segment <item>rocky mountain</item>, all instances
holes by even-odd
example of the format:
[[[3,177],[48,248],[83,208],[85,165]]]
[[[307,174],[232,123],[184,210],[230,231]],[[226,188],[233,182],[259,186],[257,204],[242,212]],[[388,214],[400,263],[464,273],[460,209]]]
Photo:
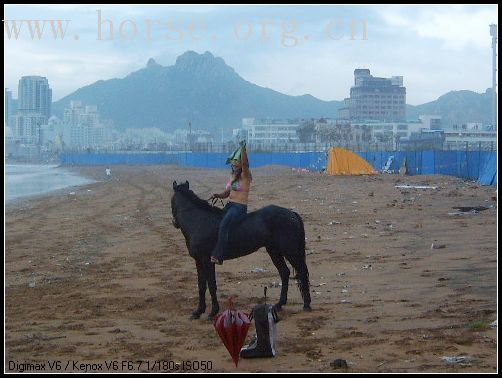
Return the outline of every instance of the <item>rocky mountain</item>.
[[[145,68],[136,71],[121,79],[102,80],[80,89],[54,103],[53,109],[56,115],[61,116],[71,100],[80,100],[85,104],[97,105],[102,118],[112,119],[118,129],[157,127],[165,131],[172,131],[177,128],[186,128],[190,121],[193,128],[217,131],[222,128],[228,131],[234,128],[240,128],[242,117],[264,117],[285,118],[308,117],[336,117],[338,109],[343,106],[343,101],[322,101],[310,95],[290,96],[250,83],[241,77],[219,57],[215,57],[209,51],[199,55],[191,50],[177,58],[175,65],[166,67],[156,63],[154,59],[149,59]]]
[[[419,115],[427,114],[431,114],[441,115],[443,127],[450,127],[455,124],[459,125],[469,122],[481,122],[484,124],[491,124],[492,94],[491,87],[484,93],[478,93],[468,90],[452,91],[440,96],[437,100],[416,106],[407,105],[407,119],[417,119]]]

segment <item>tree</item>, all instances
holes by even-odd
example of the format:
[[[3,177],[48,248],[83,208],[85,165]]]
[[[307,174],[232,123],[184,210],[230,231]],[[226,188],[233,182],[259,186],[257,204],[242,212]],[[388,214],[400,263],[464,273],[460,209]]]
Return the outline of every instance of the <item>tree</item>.
[[[310,119],[311,120],[306,120],[301,123],[298,128],[297,131],[298,136],[301,143],[306,143],[315,141],[315,125],[314,120]]]

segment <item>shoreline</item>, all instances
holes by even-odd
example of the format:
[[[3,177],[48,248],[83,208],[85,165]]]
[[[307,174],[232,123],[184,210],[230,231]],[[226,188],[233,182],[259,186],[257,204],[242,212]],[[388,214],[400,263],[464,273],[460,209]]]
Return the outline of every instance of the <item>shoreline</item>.
[[[11,211],[19,207],[23,207],[25,208],[30,207],[30,203],[34,201],[50,197],[61,196],[68,190],[72,191],[77,190],[80,188],[84,189],[87,186],[96,184],[100,182],[95,176],[91,176],[88,172],[82,171],[75,167],[69,167],[60,165],[46,164],[5,164],[12,166],[41,166],[49,168],[61,168],[75,176],[74,178],[90,180],[90,182],[85,182],[80,184],[64,186],[64,187],[41,192],[38,193],[25,195],[9,199],[5,199],[4,204],[5,210]],[[7,191],[7,182],[4,188],[5,189],[4,194],[6,197]]]

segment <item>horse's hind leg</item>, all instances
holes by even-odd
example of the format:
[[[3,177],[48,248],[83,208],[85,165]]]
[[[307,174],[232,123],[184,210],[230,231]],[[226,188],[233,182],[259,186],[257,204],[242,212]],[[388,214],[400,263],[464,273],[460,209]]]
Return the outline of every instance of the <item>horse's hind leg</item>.
[[[208,316],[208,320],[212,320],[218,314],[219,310],[219,304],[217,298],[217,289],[215,271],[215,264],[207,263],[209,264],[204,264],[204,270],[206,273],[207,281],[212,301],[212,308],[210,313]]]
[[[291,257],[293,256],[286,255],[286,258],[290,263],[296,272],[296,277],[298,284],[304,302],[303,311],[311,311],[311,305],[310,307],[311,300],[310,293],[309,272],[303,255],[303,259],[296,259]]]
[[[196,260],[197,273],[198,283],[199,297],[199,301],[198,308],[192,312],[190,319],[199,319],[201,314],[204,313],[206,308],[205,295],[207,287],[207,279],[202,264]]]
[[[281,310],[281,307],[287,303],[287,297],[289,281],[290,271],[287,266],[283,256],[278,254],[273,250],[267,248],[267,252],[268,252],[275,266],[278,270],[282,281],[281,293],[279,301],[275,306],[277,310]]]

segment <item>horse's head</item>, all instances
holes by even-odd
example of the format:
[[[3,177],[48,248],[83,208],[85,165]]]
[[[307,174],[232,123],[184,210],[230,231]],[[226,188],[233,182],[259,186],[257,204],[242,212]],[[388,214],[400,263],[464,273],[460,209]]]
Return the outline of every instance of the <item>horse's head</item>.
[[[189,188],[189,183],[187,180],[185,183],[179,184],[175,181],[173,183],[173,188],[174,192],[171,198],[171,203],[172,217],[173,215],[172,222],[174,227],[176,228],[180,228],[180,226],[177,219],[177,205],[176,201],[177,193],[178,193],[183,190],[188,190]]]

